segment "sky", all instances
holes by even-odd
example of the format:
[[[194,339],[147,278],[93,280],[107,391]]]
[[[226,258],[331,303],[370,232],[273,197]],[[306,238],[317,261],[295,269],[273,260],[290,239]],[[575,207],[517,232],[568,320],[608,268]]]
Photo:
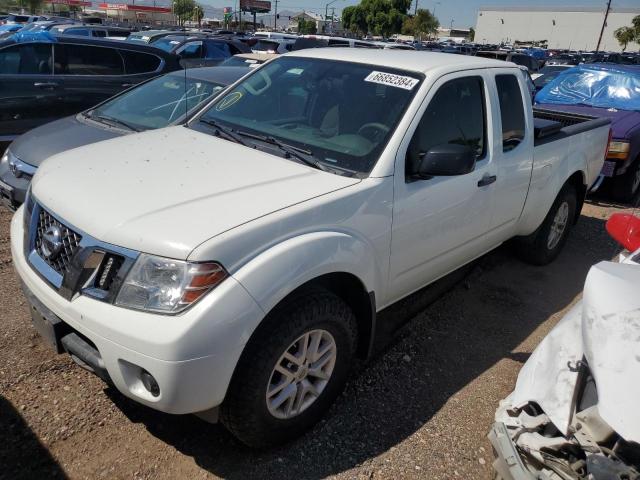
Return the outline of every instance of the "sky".
[[[593,7],[602,6],[604,12],[606,5],[605,0],[474,0],[417,0],[419,8],[427,8],[436,13],[442,27],[450,27],[452,19],[454,27],[466,28],[475,26],[477,11],[480,6],[514,6],[533,5],[540,6],[544,5],[557,6],[589,6]],[[332,0],[278,0],[278,10],[300,11],[304,10],[324,14],[326,3]],[[360,0],[336,0],[328,9],[335,7],[337,14],[345,7],[358,4]],[[236,0],[199,0],[199,2],[216,7],[234,6]],[[639,0],[612,0],[612,8],[621,7],[639,7]],[[413,0],[412,11],[415,7],[416,0]],[[275,4],[275,0],[271,0],[272,8]]]

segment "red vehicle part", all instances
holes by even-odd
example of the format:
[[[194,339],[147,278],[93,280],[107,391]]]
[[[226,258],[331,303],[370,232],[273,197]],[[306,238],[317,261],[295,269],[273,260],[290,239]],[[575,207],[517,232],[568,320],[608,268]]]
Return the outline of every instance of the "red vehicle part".
[[[640,248],[640,219],[632,214],[614,213],[609,219],[606,224],[606,229],[610,236],[622,245],[626,249],[631,252],[632,252]]]

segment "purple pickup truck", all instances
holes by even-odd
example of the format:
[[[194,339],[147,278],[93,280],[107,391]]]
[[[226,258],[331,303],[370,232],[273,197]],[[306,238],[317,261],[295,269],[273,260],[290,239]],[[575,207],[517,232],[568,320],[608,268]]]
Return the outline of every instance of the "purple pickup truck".
[[[587,64],[568,69],[538,92],[535,98],[536,107],[547,108],[572,114],[610,118],[612,134],[607,156],[599,181],[605,178],[612,183],[612,194],[617,201],[631,202],[640,188],[640,66],[603,64]]]

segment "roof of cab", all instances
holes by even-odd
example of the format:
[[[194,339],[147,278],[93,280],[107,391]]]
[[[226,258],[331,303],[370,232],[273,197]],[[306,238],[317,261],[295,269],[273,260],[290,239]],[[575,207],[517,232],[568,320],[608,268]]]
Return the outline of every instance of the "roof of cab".
[[[319,58],[333,60],[376,65],[410,71],[426,73],[439,68],[468,69],[517,67],[516,65],[505,61],[462,55],[434,52],[414,51],[395,49],[338,48],[327,48],[305,49],[287,53],[286,56],[292,56],[312,58]]]

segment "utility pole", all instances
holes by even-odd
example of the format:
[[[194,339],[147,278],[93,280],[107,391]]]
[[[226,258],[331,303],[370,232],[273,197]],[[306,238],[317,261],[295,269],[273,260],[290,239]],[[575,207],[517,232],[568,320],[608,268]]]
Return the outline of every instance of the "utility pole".
[[[275,0],[275,5],[274,22],[274,31],[277,31],[277,13],[278,9],[277,8],[278,4],[278,0]]]
[[[596,47],[596,54],[599,51],[602,38],[604,30],[605,29],[607,20],[611,5],[611,0],[608,0],[607,7],[605,14],[604,19]]]

